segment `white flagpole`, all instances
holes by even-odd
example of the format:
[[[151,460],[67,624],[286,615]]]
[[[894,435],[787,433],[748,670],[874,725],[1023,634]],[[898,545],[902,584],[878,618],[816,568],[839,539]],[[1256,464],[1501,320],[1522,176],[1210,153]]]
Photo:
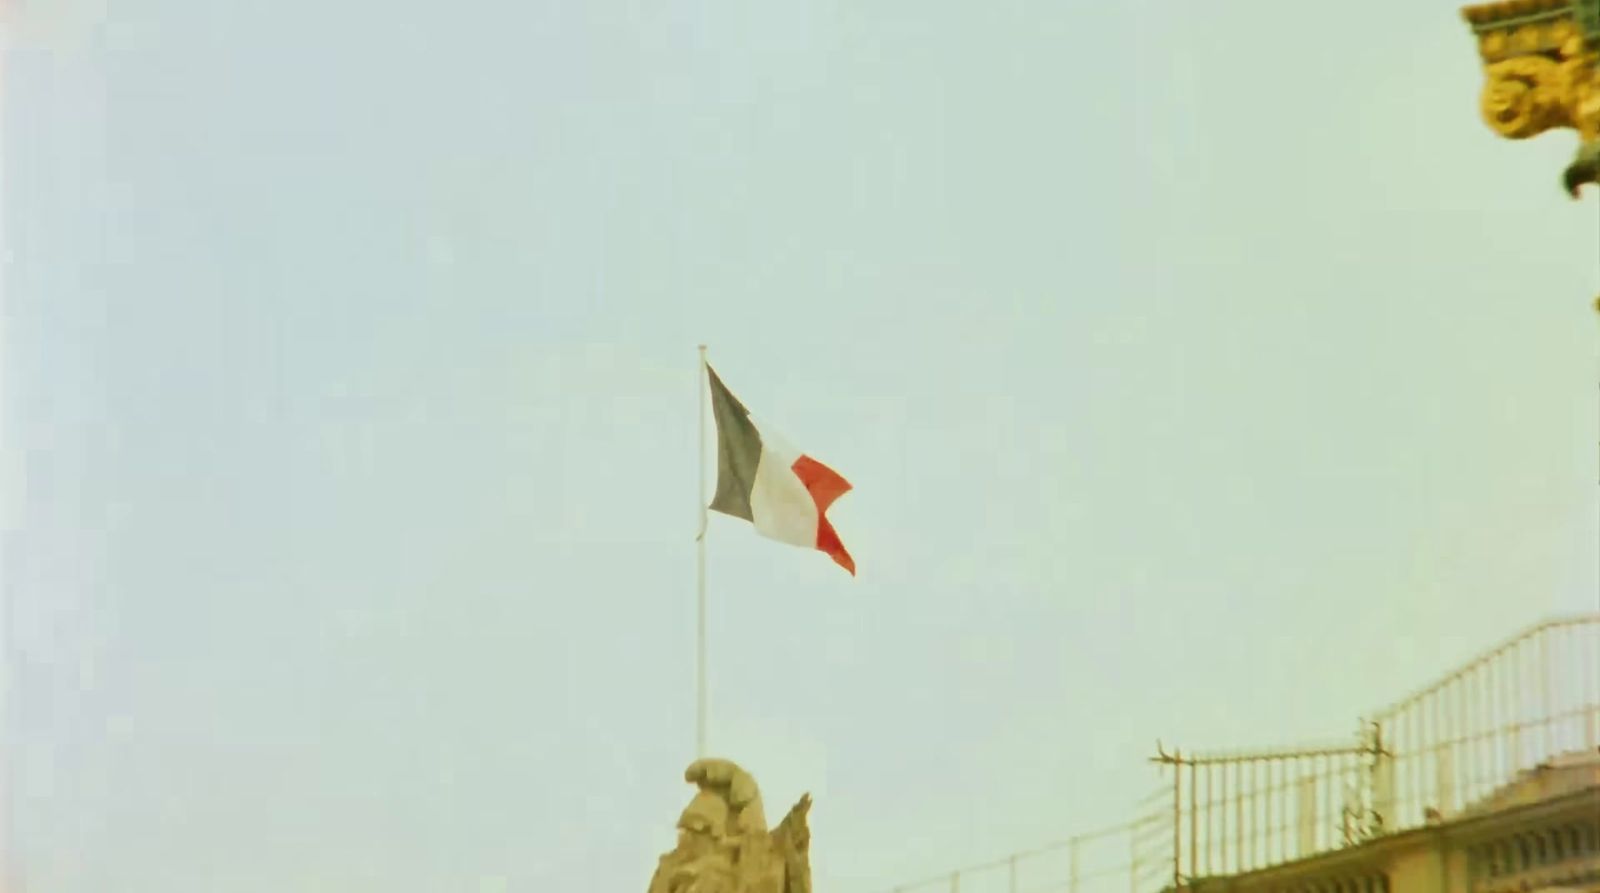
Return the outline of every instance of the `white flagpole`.
[[[708,523],[706,484],[706,392],[708,387],[706,353],[706,346],[702,344],[699,348],[699,368],[696,373],[699,390],[699,476],[698,504],[700,528],[696,538],[697,554],[697,701],[696,753],[698,759],[707,756],[707,679],[706,634],[705,537]]]

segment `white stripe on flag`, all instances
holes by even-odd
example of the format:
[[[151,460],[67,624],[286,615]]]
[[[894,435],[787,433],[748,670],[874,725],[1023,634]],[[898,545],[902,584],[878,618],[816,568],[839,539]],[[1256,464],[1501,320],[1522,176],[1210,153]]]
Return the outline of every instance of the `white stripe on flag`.
[[[754,525],[761,534],[778,541],[814,549],[817,544],[818,516],[815,500],[792,468],[802,454],[766,428],[757,424],[762,440],[762,451],[750,497]]]

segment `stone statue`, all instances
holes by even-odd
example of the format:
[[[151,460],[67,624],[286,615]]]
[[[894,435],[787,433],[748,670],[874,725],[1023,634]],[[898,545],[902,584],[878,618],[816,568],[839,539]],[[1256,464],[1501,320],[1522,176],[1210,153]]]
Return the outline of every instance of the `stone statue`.
[[[806,818],[812,802],[805,794],[776,828],[768,832],[759,791],[753,778],[736,764],[722,759],[701,759],[690,765],[684,779],[700,788],[678,820],[678,846],[661,858],[648,893],[811,893],[808,851],[810,839]]]

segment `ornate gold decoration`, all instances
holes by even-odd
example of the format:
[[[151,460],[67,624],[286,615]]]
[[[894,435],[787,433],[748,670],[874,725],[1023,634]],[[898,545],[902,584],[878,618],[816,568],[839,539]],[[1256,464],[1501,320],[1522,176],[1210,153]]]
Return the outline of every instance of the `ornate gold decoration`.
[[[706,759],[690,764],[684,778],[700,788],[680,817],[678,845],[662,857],[649,887],[649,893],[811,893],[807,816],[812,801],[804,795],[775,830],[767,831],[759,790],[752,776],[728,760]]]
[[[1580,140],[1579,158],[1566,171],[1566,186],[1576,196],[1583,183],[1597,182],[1595,155],[1600,148],[1600,31],[1592,21],[1595,0],[1508,0],[1466,7],[1461,12],[1475,32],[1486,78],[1479,104],[1484,122],[1501,137],[1524,140],[1556,128],[1576,129]]]
[[[1487,82],[1481,96],[1480,105],[1485,122],[1504,138],[1521,139],[1534,136],[1556,127],[1566,126],[1570,118],[1559,83],[1558,63],[1540,56],[1522,56],[1504,60],[1486,67]]]

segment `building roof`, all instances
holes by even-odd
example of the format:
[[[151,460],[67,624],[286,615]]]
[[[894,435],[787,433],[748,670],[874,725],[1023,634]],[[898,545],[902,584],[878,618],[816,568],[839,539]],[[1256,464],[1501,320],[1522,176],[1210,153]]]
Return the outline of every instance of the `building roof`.
[[[1459,814],[1463,817],[1482,814],[1545,800],[1588,787],[1600,786],[1600,749],[1593,751],[1581,751],[1558,756],[1533,768],[1520,772],[1509,782],[1482,800],[1468,807]]]

